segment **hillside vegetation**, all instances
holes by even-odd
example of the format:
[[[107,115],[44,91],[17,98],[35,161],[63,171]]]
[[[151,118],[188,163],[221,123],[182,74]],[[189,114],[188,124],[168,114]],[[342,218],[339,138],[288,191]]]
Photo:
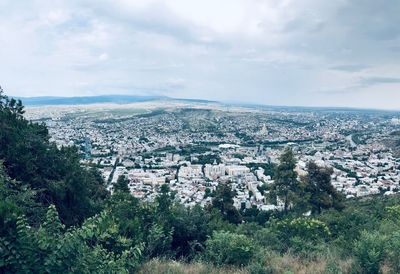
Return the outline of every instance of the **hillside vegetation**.
[[[153,203],[144,203],[130,195],[126,179],[120,177],[111,196],[106,190],[104,181],[95,169],[81,166],[77,150],[70,147],[57,148],[49,139],[47,128],[43,125],[29,122],[23,116],[24,110],[21,102],[6,97],[0,88],[0,273],[350,273],[400,273],[400,196],[376,197],[344,201],[340,195],[334,191],[330,184],[330,170],[312,164],[308,166],[309,175],[297,181],[297,175],[293,172],[294,158],[289,150],[285,151],[274,173],[276,183],[271,189],[271,199],[279,197],[286,204],[282,212],[261,212],[254,208],[238,210],[233,206],[233,192],[228,185],[222,185],[212,194],[213,204],[205,208],[198,206],[187,208],[175,202],[174,195],[166,183],[160,187],[158,196]],[[302,214],[309,209],[312,214],[307,217]]]

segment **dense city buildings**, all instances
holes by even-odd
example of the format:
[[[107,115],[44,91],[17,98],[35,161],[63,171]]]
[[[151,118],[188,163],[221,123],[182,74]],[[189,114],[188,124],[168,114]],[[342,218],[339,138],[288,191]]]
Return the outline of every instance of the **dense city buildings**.
[[[49,128],[52,139],[59,146],[77,145],[81,151],[83,164],[98,166],[111,191],[112,186],[120,175],[128,177],[131,194],[145,200],[153,200],[161,184],[168,183],[181,203],[190,206],[198,203],[204,206],[211,202],[210,195],[218,185],[230,182],[236,193],[234,200],[236,208],[256,206],[262,210],[280,209],[282,204],[271,204],[268,198],[267,186],[273,183],[274,166],[285,145],[292,147],[297,159],[296,173],[300,176],[305,175],[306,164],[312,160],[319,165],[333,168],[332,185],[348,198],[377,194],[391,195],[399,191],[400,173],[398,167],[400,163],[393,140],[400,128],[399,113],[369,110],[253,107],[228,106],[216,104],[197,104],[167,103],[162,101],[149,104],[67,106],[57,106],[45,108],[28,108],[27,117],[33,120],[45,122]]]

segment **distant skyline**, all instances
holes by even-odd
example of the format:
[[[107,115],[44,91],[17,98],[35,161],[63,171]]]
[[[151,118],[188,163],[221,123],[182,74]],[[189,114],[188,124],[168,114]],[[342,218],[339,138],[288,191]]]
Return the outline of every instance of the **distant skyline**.
[[[179,98],[190,98],[269,105],[326,106],[389,109],[400,109],[400,1],[344,0],[323,1],[313,0],[207,0],[200,1],[182,0],[157,1],[127,0],[77,0],[53,1],[41,0],[23,1],[1,0],[0,8],[0,84],[8,94],[24,97],[47,96],[86,96],[110,94],[143,95],[158,95]]]

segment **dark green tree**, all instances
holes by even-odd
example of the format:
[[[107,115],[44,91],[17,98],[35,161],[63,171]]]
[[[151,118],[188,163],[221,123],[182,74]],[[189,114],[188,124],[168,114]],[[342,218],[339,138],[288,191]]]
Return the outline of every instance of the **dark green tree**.
[[[117,181],[114,185],[114,190],[115,192],[119,192],[130,193],[130,190],[128,185],[129,183],[129,179],[124,175],[120,175],[117,180]]]
[[[173,204],[175,197],[176,193],[171,191],[168,185],[169,184],[162,184],[159,190],[159,193],[156,199],[157,206],[157,210],[160,216],[163,217],[169,217],[171,214],[171,208]]]
[[[213,207],[219,210],[222,215],[224,219],[231,223],[237,224],[242,222],[242,217],[238,210],[234,206],[234,201],[233,199],[237,193],[231,189],[230,183],[226,184],[219,184],[215,192],[215,195],[212,202]]]
[[[189,207],[185,207],[180,204],[176,204],[173,209],[173,234],[172,247],[176,253],[176,258],[184,257],[190,259],[194,258],[198,253],[204,250],[205,241],[211,234],[211,229],[209,225],[211,215],[200,207],[200,205],[197,205],[191,208]]]
[[[309,197],[309,202],[311,206],[312,213],[316,213],[320,214],[322,209],[326,209],[330,208],[341,209],[343,208],[343,196],[335,190],[331,182],[331,175],[333,174],[333,170],[330,168],[318,166],[315,162],[312,161],[307,164],[307,175],[301,178],[305,185],[305,190]]]
[[[148,257],[162,256],[167,257],[171,257],[173,253],[171,249],[173,229],[173,217],[172,208],[174,203],[175,197],[175,192],[171,191],[168,184],[162,184],[157,195],[155,203],[155,208],[152,214],[151,219],[151,224],[147,227],[146,242],[146,246],[145,255]]]
[[[21,116],[25,113],[24,109],[24,106],[22,105],[22,101],[18,99],[10,98],[4,94],[4,91],[0,85],[0,111],[3,111],[12,116],[21,120],[23,116]]]
[[[284,151],[279,158],[280,163],[276,168],[274,175],[274,183],[271,189],[271,195],[276,199],[278,198],[283,200],[284,206],[284,210],[285,214],[287,213],[289,208],[294,207],[297,200],[299,196],[301,189],[299,182],[297,179],[298,176],[296,171],[294,170],[296,166],[296,160],[293,151],[290,147],[286,147]]]
[[[82,223],[84,219],[97,213],[101,210],[103,202],[107,195],[104,182],[96,170],[81,166],[78,150],[74,147],[64,147],[59,149],[54,143],[49,142],[50,138],[46,126],[26,120],[23,115],[24,111],[22,103],[17,100],[11,99],[4,95],[3,91],[0,87],[0,159],[4,161],[4,166],[9,177],[37,193],[35,200],[42,206],[43,210],[27,213],[26,216],[31,224],[44,217],[43,213],[49,204],[54,204],[59,212],[61,221],[68,226]]]

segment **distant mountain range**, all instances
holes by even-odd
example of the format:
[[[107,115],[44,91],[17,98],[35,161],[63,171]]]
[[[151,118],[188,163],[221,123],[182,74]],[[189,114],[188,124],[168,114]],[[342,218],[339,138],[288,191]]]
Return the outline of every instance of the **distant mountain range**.
[[[54,97],[50,96],[40,97],[26,97],[10,96],[21,100],[25,106],[35,106],[58,105],[82,105],[106,103],[125,104],[141,102],[158,101],[166,101],[183,102],[197,104],[218,104],[226,106],[234,106],[254,109],[258,109],[280,111],[316,111],[339,112],[394,112],[398,113],[398,110],[363,109],[362,108],[340,107],[318,107],[296,106],[263,105],[259,104],[226,102],[222,102],[210,100],[198,99],[188,99],[174,98],[166,96],[155,96],[127,95],[101,95],[97,96],[86,96],[64,97]]]
[[[173,98],[165,96],[146,96],[124,95],[102,95],[98,96],[88,96],[66,97],[16,97],[22,100],[23,104],[27,106],[33,106],[56,105],[84,105],[88,104],[109,103],[123,104],[139,102],[143,102],[161,100],[168,100],[189,102],[198,103],[218,103],[215,101],[204,100],[198,99],[183,99]]]

